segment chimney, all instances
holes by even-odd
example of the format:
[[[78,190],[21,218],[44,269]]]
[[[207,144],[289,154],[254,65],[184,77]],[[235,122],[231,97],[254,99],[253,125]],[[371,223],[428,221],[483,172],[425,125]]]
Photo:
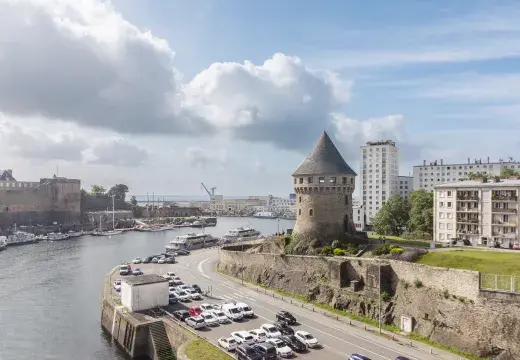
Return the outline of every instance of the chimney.
[[[423,160],[423,166],[427,165],[426,164],[426,160]]]
[[[489,165],[490,161],[490,157],[487,157],[487,162]]]
[[[468,164],[470,164],[470,158],[468,156]]]
[[[443,164],[443,159],[440,159],[440,163],[442,167]]]

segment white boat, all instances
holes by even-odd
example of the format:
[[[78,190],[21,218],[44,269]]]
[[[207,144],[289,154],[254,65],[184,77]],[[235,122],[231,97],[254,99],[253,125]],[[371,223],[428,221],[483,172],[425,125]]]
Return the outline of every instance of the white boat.
[[[7,237],[5,236],[0,236],[0,251],[2,251],[6,249],[7,245]]]
[[[101,229],[102,219],[100,215],[100,228],[92,233],[93,236],[111,236],[118,235],[124,232],[122,231],[124,230],[119,230],[115,229],[115,220],[114,199],[114,195],[112,195],[112,203],[113,207],[112,212],[112,230],[103,230]]]
[[[34,243],[39,241],[39,240],[34,234],[15,230],[15,232],[7,238],[7,245],[9,246],[13,246],[24,245]]]
[[[202,248],[215,245],[217,243],[218,239],[209,234],[203,233],[191,233],[184,235],[179,235],[166,246],[166,251],[190,250]]]
[[[69,235],[61,233],[50,233],[48,234],[47,235],[47,239],[51,241],[58,241],[65,240],[69,239]]]
[[[84,232],[82,231],[75,232],[71,230],[67,233],[67,234],[69,238],[76,238],[81,236],[84,235]]]
[[[250,227],[241,227],[230,230],[223,237],[224,239],[234,241],[253,240],[258,238],[261,234],[260,232]]]
[[[120,234],[124,231],[120,230],[119,230],[113,229],[115,230],[111,230],[101,231],[96,233],[97,236],[111,236]]]
[[[277,215],[275,213],[266,211],[261,211],[263,212],[258,212],[253,215],[254,218],[269,219],[273,219],[277,218]]]

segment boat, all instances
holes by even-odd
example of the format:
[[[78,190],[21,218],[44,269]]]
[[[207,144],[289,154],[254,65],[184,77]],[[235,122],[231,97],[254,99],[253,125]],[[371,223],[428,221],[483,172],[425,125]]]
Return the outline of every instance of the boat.
[[[124,231],[115,229],[113,230],[109,230],[99,231],[94,234],[94,233],[91,235],[100,236],[111,236],[120,234]]]
[[[226,240],[236,241],[251,240],[257,239],[261,234],[260,231],[258,231],[250,227],[238,227],[227,232],[223,237]]]
[[[203,233],[192,233],[184,235],[179,235],[166,246],[166,252],[172,252],[180,250],[189,250],[198,249],[215,245],[217,243],[218,239],[209,234]]]
[[[70,238],[69,234],[57,233],[52,232],[47,234],[47,239],[50,241],[57,241],[66,240]]]
[[[275,213],[266,211],[260,211],[262,212],[258,212],[253,215],[254,218],[265,219],[276,219],[277,217],[277,215]]]
[[[75,232],[71,230],[67,233],[69,239],[70,238],[77,238],[85,234],[84,233],[83,231],[79,231]]]
[[[7,245],[7,237],[5,236],[0,236],[0,251],[2,251],[6,249]]]
[[[34,235],[34,234],[21,231],[16,231],[15,229],[15,231],[12,235],[8,236],[7,245],[10,246],[16,246],[30,244],[40,241],[41,240]]]
[[[201,228],[205,226],[205,223],[202,221],[196,220],[198,221],[194,221],[191,225],[191,227],[196,228]]]
[[[115,219],[114,200],[114,195],[112,195],[112,230],[102,230],[101,226],[102,222],[102,218],[100,214],[100,227],[99,229],[92,232],[93,237],[94,236],[111,236],[118,235],[124,232],[122,231],[124,230],[115,229]]]

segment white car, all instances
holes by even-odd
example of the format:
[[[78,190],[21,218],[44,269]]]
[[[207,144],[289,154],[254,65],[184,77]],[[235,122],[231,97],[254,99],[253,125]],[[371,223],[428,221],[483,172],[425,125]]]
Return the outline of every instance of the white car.
[[[248,332],[254,337],[255,342],[263,342],[267,340],[267,334],[264,330],[260,329],[255,329]]]
[[[117,292],[121,291],[121,281],[120,279],[116,279],[114,282],[114,290]]]
[[[253,337],[249,332],[245,331],[238,331],[230,333],[232,334],[230,335],[236,340],[238,344],[244,344],[251,345],[255,342]]]
[[[185,291],[189,289],[190,287],[188,285],[184,284],[182,285],[178,285],[176,288],[179,290]]]
[[[254,313],[250,306],[242,302],[239,302],[235,304],[238,309],[242,312],[245,317],[253,317],[254,315]]]
[[[178,276],[174,276],[172,280],[174,284],[175,285],[179,285],[183,284],[183,283],[179,277]]]
[[[185,319],[186,324],[190,326],[195,329],[198,329],[206,327],[207,325],[204,320],[205,319],[200,316],[195,316],[197,317],[189,317]]]
[[[241,311],[233,304],[229,303],[231,304],[226,304],[222,305],[222,310],[226,316],[232,320],[236,321],[241,320],[243,319],[243,315]]]
[[[308,347],[313,348],[319,347],[320,345],[317,339],[313,337],[309,332],[299,330],[301,331],[295,331],[295,337],[308,346]]]
[[[213,305],[207,304],[208,303],[204,303],[200,305],[200,308],[204,311],[210,311],[214,310],[214,309]]]
[[[166,260],[165,262],[165,258],[161,258],[158,260],[158,264],[165,264]]]
[[[132,261],[134,264],[140,264],[142,261],[142,259],[138,257],[136,258]]]
[[[189,301],[190,299],[190,295],[183,291],[174,291],[173,294],[181,301]]]
[[[210,312],[203,312],[201,315],[208,326],[214,326],[218,325],[219,322],[217,318]]]
[[[226,316],[222,310],[207,310],[210,311],[215,316],[220,324],[230,322],[230,319]],[[201,307],[202,309],[202,304]]]
[[[221,337],[223,338],[219,338],[218,341],[219,346],[220,346],[228,351],[235,351],[238,346],[238,345],[235,339],[231,337],[227,338]]]
[[[173,272],[167,272],[166,275],[169,279],[174,279],[172,278],[176,276],[177,275]]]
[[[293,353],[291,348],[285,344],[285,342],[279,339],[270,339],[266,342],[272,344],[276,349],[277,354],[281,357],[285,357],[284,358],[292,356]]]
[[[196,291],[192,289],[188,289],[184,291],[189,294],[191,299],[194,300],[202,300],[202,298],[201,294]]]
[[[173,293],[177,291],[177,289],[175,287],[171,286],[169,288],[169,293]]]
[[[282,335],[280,332],[274,325],[270,324],[265,324],[261,325],[260,329],[265,331],[267,335],[268,338],[277,338],[281,336]]]

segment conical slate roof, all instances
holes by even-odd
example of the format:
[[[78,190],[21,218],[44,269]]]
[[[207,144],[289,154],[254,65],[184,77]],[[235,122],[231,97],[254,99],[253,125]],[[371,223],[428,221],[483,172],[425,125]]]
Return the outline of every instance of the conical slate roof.
[[[309,175],[332,174],[342,174],[357,175],[345,161],[332,141],[326,132],[324,131],[314,148],[299,167],[296,170],[292,175],[294,176]]]

